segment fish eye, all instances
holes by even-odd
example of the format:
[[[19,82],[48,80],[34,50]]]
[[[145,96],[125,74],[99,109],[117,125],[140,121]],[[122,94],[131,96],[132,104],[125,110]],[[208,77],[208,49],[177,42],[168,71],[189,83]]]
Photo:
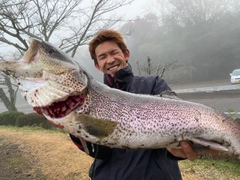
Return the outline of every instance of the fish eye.
[[[55,49],[49,49],[48,52],[50,54],[54,53],[55,51]]]

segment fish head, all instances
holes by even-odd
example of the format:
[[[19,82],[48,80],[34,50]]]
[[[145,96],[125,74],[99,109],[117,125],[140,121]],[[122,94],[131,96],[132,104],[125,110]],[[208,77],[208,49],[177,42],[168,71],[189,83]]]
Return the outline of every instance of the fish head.
[[[59,75],[66,73],[73,70],[77,71],[79,70],[78,66],[73,59],[59,49],[59,48],[55,47],[51,44],[49,42],[43,41],[36,39],[30,39],[30,45],[28,49],[24,55],[22,61],[28,64],[35,63],[34,66],[34,70],[35,72],[39,71],[44,72],[44,71],[52,74]]]
[[[6,74],[11,76],[16,80],[23,97],[25,98],[29,105],[42,114],[47,114],[50,116],[64,116],[83,102],[85,98],[88,84],[88,76],[84,69],[76,63],[73,59],[56,47],[49,43],[38,39],[31,39],[29,47],[22,58],[17,61],[8,61],[0,62],[0,70]]]
[[[51,44],[47,42],[40,40],[31,38],[29,41],[30,44],[28,49],[20,60],[16,61],[5,61],[1,63],[1,65],[0,70],[13,77],[16,79],[21,78],[28,78],[26,79],[35,78],[41,78],[44,72],[48,72],[54,74],[61,74],[67,71],[72,70],[78,70],[78,67],[74,61],[68,56],[59,49],[55,47]]]

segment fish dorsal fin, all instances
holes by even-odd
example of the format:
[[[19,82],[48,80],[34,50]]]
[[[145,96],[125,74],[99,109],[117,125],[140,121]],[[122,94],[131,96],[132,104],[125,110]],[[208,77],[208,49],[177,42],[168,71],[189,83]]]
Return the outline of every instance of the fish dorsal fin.
[[[114,121],[103,119],[98,118],[84,114],[79,114],[77,119],[76,120],[81,122],[84,126],[85,127],[81,127],[85,130],[91,135],[95,136],[98,138],[102,138],[106,137],[110,134],[115,130],[118,123]]]
[[[160,93],[161,94],[154,95],[154,96],[166,98],[178,100],[182,100],[176,96],[178,95],[173,91],[169,90],[167,90]]]

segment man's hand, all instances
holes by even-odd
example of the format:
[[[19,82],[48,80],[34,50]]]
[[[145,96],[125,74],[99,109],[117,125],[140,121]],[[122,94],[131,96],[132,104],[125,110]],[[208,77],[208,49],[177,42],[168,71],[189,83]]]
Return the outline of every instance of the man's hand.
[[[182,148],[182,149],[171,148],[167,148],[167,149],[170,153],[176,157],[186,158],[192,161],[198,158],[198,153],[195,151],[193,149],[189,143],[187,142],[181,142],[180,144]]]
[[[182,149],[171,148],[167,148],[167,149],[170,153],[176,157],[186,158],[191,161],[192,161],[198,158],[198,154],[192,147],[190,143],[186,142],[181,142],[180,144],[182,148]],[[217,155],[219,152],[219,151],[211,149],[207,151],[209,152],[209,153],[213,155]]]

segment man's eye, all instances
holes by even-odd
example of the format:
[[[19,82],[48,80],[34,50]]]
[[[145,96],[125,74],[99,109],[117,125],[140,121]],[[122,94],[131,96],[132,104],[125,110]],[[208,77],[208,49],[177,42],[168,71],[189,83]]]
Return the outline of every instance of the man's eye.
[[[99,56],[98,59],[101,60],[105,59],[105,56]]]
[[[116,49],[114,52],[113,50],[111,54],[115,54],[114,55],[118,53],[118,51]]]

